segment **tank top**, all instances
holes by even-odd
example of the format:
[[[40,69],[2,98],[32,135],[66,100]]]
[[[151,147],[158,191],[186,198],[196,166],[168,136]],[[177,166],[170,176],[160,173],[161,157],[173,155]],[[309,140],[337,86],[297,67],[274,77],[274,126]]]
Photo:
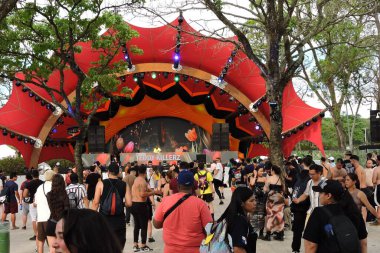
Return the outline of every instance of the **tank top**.
[[[123,181],[119,179],[105,179],[103,182],[103,188],[102,195],[100,201],[100,208],[102,208],[102,205],[108,193],[111,189],[111,184],[115,187],[119,194],[122,200],[123,200],[126,192],[126,183]]]
[[[355,203],[360,211],[361,211],[363,205],[361,201],[358,196],[359,191],[360,190],[356,189],[351,193],[350,191],[350,193]]]

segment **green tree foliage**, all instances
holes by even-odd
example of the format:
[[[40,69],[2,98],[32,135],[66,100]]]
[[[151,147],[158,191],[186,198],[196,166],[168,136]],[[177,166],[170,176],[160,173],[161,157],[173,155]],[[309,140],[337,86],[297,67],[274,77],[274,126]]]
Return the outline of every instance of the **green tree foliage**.
[[[1,170],[6,174],[4,175],[9,175],[10,172],[17,172],[18,174],[22,174],[24,173],[25,163],[24,159],[21,157],[6,157],[2,159],[0,159],[0,170]]]
[[[50,96],[55,106],[60,108],[64,112],[75,120],[80,130],[76,143],[75,152],[75,160],[80,173],[82,169],[81,153],[88,127],[98,107],[109,99],[111,92],[115,91],[120,82],[117,77],[117,73],[121,73],[127,69],[124,59],[114,59],[127,41],[139,35],[127,25],[122,16],[112,11],[115,6],[105,6],[102,0],[83,0],[79,1],[67,0],[50,0],[43,4],[38,1],[30,2],[22,2],[17,10],[2,21],[1,25],[0,36],[2,40],[0,44],[0,71],[11,78],[20,70],[25,74],[25,78],[17,76],[20,81],[45,89]],[[92,51],[100,53],[100,57],[97,61],[85,63],[90,66],[87,74],[78,63],[78,56],[82,51],[81,43],[91,41]],[[74,101],[70,100],[65,81],[66,70],[72,71],[76,75],[76,80],[69,80],[76,84]],[[59,73],[59,88],[48,86],[46,81],[54,71]],[[88,117],[83,119],[83,108],[89,111]],[[132,48],[132,51],[142,53],[136,48]],[[137,1],[124,4],[125,6]],[[107,32],[103,33],[106,28]]]
[[[333,118],[324,118],[322,125],[322,129],[323,145],[326,150],[336,150],[340,149],[338,142],[338,138],[335,131],[335,124]],[[369,129],[369,120],[358,117],[356,120],[356,124],[354,130],[354,137],[353,141],[354,147],[365,143],[365,129]],[[354,120],[354,116],[344,116],[340,119],[342,119],[342,125],[346,128],[350,128]]]

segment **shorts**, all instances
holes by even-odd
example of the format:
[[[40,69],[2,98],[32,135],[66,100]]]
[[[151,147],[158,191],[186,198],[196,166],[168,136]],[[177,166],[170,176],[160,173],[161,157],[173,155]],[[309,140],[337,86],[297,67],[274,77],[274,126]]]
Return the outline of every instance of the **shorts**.
[[[9,214],[9,213],[13,214],[18,213],[18,205],[17,200],[16,202],[4,203],[4,213]]]
[[[377,207],[378,206],[379,208],[380,204],[380,185],[377,185],[375,188],[374,197],[374,201]]]
[[[49,219],[47,222],[46,231],[46,235],[49,236],[54,236],[55,238],[55,231],[57,223],[57,221]]]
[[[30,210],[30,204],[28,203],[24,203],[22,206],[22,214],[26,216],[29,214]]]
[[[45,222],[37,222],[37,239],[38,241],[42,241],[42,242],[46,240],[47,236],[47,221]]]
[[[201,199],[205,201],[206,203],[210,203],[214,200],[213,195],[212,193],[208,193],[210,194],[205,194],[201,195]]]
[[[149,203],[151,202],[147,203],[148,212],[148,216],[149,220],[152,220],[153,216],[153,209],[152,204]]]
[[[33,222],[37,221],[37,206],[36,208],[33,204],[29,204],[29,213],[32,221],[35,221]]]

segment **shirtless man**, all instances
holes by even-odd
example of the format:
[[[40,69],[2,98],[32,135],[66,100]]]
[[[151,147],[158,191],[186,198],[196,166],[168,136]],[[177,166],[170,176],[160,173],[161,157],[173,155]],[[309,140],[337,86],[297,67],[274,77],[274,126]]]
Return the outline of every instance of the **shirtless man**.
[[[360,184],[360,188],[362,191],[367,188],[366,180],[366,176],[365,172],[363,168],[359,163],[359,157],[356,155],[352,155],[350,160],[353,165],[355,170],[355,175],[356,173],[359,179]]]
[[[329,179],[336,180],[342,183],[344,183],[344,179],[347,174],[346,170],[344,169],[343,168],[343,160],[340,158],[337,159],[336,167],[331,168],[331,170],[327,177]]]
[[[147,203],[147,198],[154,195],[156,193],[149,186],[146,179],[147,173],[147,167],[144,165],[140,165],[138,168],[138,177],[134,181],[132,188],[132,203],[131,212],[134,218],[134,243],[133,250],[134,252],[143,251],[152,251],[153,249],[149,248],[146,244],[147,236],[147,232],[149,216],[148,208]],[[141,244],[139,248],[138,242],[138,238],[141,229]]]
[[[372,182],[373,182],[375,189],[375,193],[374,191],[375,197],[375,201],[377,208],[377,214],[380,215],[380,160],[380,155],[377,155],[377,162],[379,165],[379,166],[376,167],[373,172]],[[379,219],[373,223],[370,224],[372,225],[380,225]]]

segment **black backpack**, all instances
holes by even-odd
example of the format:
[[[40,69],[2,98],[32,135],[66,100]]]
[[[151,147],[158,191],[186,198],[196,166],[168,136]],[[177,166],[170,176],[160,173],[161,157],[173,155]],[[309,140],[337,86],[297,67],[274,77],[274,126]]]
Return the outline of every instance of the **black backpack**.
[[[74,191],[70,191],[68,194],[69,203],[70,209],[77,209],[78,207],[79,201],[78,197],[79,193],[79,187],[81,186],[78,186]]]
[[[327,214],[329,218],[328,223],[324,226],[324,230],[326,235],[327,240],[323,242],[329,250],[328,253],[359,253],[361,249],[360,242],[356,228],[349,218],[345,215],[343,213],[339,215],[334,215],[325,207],[320,208]]]
[[[104,180],[104,184],[109,181],[110,187],[107,193],[105,193],[103,190],[103,194],[106,194],[104,199],[101,203],[99,212],[105,215],[109,216],[113,216],[120,215],[124,213],[124,209],[123,200],[119,193],[119,192],[111,180]],[[116,184],[120,182],[118,180],[118,182]]]

